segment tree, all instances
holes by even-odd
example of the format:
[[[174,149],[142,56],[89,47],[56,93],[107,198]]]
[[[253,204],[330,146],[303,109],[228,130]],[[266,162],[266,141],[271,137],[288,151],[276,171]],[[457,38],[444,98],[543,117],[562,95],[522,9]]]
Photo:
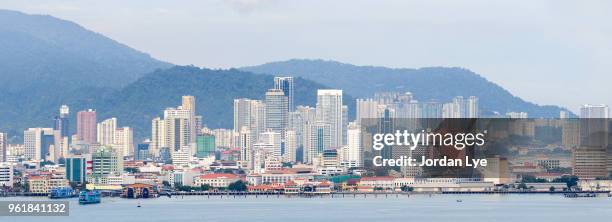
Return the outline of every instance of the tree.
[[[567,188],[570,188],[577,185],[578,177],[574,176],[566,176],[568,175],[557,178],[552,181],[554,182],[561,183],[565,183],[567,184]]]
[[[239,180],[235,182],[230,184],[228,187],[229,190],[234,191],[245,191],[247,190],[247,186],[246,185],[243,181]]]
[[[554,192],[555,191],[555,187],[553,186],[552,185],[549,189],[550,192]]]
[[[414,188],[406,185],[405,185],[401,187],[401,191],[406,192],[410,192],[414,190]]]

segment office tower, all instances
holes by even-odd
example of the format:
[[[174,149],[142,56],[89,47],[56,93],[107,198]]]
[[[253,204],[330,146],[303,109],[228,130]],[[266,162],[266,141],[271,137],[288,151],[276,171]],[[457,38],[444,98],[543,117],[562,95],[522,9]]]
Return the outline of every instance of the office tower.
[[[293,163],[297,161],[296,159],[297,149],[298,148],[297,139],[299,138],[296,132],[297,131],[292,129],[286,131],[285,134],[284,148],[283,159],[285,162],[289,162]]]
[[[288,111],[292,113],[295,109],[294,100],[294,84],[293,77],[275,77],[274,80],[274,89],[278,89],[282,91],[287,98],[288,100]]]
[[[199,158],[204,158],[209,156],[214,155],[216,147],[215,136],[211,134],[202,134],[197,136],[197,138],[196,145],[197,143],[196,156]]]
[[[330,124],[323,122],[315,122],[317,123],[308,124],[307,137],[308,142],[305,143],[304,152],[304,162],[309,163],[313,163],[313,160],[319,156],[323,151],[331,148],[331,128]]]
[[[191,111],[183,108],[179,106],[178,108],[168,108],[164,110],[164,127],[166,135],[165,136],[165,144],[169,149],[172,155],[173,152],[189,146],[191,139],[190,140],[191,132],[190,133],[191,127],[190,125],[191,121]]]
[[[152,132],[151,133],[151,142],[149,146],[149,152],[152,157],[156,157],[159,156],[160,151],[162,147],[166,147],[166,141],[165,137],[166,135],[165,126],[165,122],[162,118],[157,117],[152,120],[151,125]]]
[[[288,118],[288,102],[287,98],[284,94],[284,92],[278,89],[271,89],[266,92],[265,99],[265,128],[283,134],[287,126]]]
[[[186,95],[182,97],[182,106],[181,104],[182,109],[190,111],[189,112],[189,123],[190,143],[194,143],[196,139],[197,131],[196,132],[197,127],[196,118],[196,109],[195,96]]]
[[[363,166],[362,162],[363,162],[362,156],[363,150],[361,139],[361,129],[359,125],[355,122],[351,122],[348,126],[347,135],[347,143],[345,151],[342,156],[343,160],[345,166],[352,167],[359,167]]]
[[[357,99],[356,102],[356,121],[360,123],[362,119],[371,119],[378,118],[378,102],[372,99]]]
[[[342,147],[343,135],[343,131],[342,104],[342,90],[326,89],[328,90],[318,90],[317,94],[316,115],[317,121],[319,121],[328,124],[330,128],[330,148],[336,149]]]
[[[24,131],[24,151],[25,157],[35,160],[47,160],[48,156],[53,156],[53,154],[55,147],[60,147],[59,142],[60,141],[56,141],[56,137],[59,137],[59,131],[55,131],[50,128],[30,128]]]
[[[123,172],[123,157],[117,152],[109,146],[104,146],[95,150],[92,154],[92,178],[99,178],[111,175],[114,176],[120,176]]]
[[[61,138],[62,137],[68,137],[72,135],[70,135],[69,126],[69,107],[66,105],[62,105],[60,108],[60,115],[55,117],[54,122],[54,128],[52,129],[60,131]]]
[[[132,153],[133,149],[133,130],[129,127],[122,127],[116,129],[114,135],[114,139],[113,148],[120,152],[123,157],[128,156]]]
[[[77,139],[82,142],[88,144],[97,142],[96,123],[97,125],[96,115],[96,111],[91,109],[85,111],[79,111],[77,114]]]
[[[146,160],[151,158],[150,152],[149,154],[150,143],[146,142],[144,143],[137,144],[135,152],[134,151],[135,160]]]
[[[466,104],[466,118],[478,118],[479,116],[479,106],[478,97],[474,96],[470,96],[467,101]]]
[[[97,142],[101,144],[102,145],[110,145],[114,143],[114,139],[115,131],[117,127],[117,119],[115,118],[109,118],[97,124]]]
[[[66,179],[71,183],[78,184],[76,185],[81,185],[85,184],[86,180],[87,170],[87,161],[85,157],[80,157],[76,156],[78,157],[71,157],[65,158],[65,171]]]
[[[260,134],[258,143],[263,144],[267,144],[265,152],[266,153],[265,158],[270,157],[270,156],[276,158],[281,158],[282,153],[281,150],[282,135],[278,132],[270,130]]]
[[[7,161],[8,149],[7,151],[8,145],[8,137],[7,133],[0,132],[0,162],[5,162]]]

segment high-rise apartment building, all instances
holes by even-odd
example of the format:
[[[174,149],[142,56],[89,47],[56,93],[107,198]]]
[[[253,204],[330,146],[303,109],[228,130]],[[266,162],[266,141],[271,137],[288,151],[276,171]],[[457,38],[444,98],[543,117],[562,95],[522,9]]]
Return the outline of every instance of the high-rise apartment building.
[[[134,150],[133,133],[133,132],[132,128],[128,127],[122,127],[116,129],[114,135],[114,139],[113,148],[114,148],[118,151],[120,151],[122,156],[127,156],[131,155]]]
[[[343,111],[342,90],[328,89],[318,90],[317,94],[316,115],[317,121],[328,124],[330,128],[330,148],[340,148],[343,144],[342,145],[343,137]]]
[[[355,122],[353,122],[348,125],[347,136],[347,143],[344,150],[342,154],[342,164],[348,167],[359,167],[363,166],[362,162],[363,162],[362,156],[363,150],[361,138],[361,127]]]
[[[157,117],[152,120],[151,127],[152,132],[151,133],[151,142],[149,145],[149,154],[153,157],[159,156],[160,151],[162,147],[166,147],[166,138],[165,140],[166,133],[165,128],[165,124],[164,120],[158,117]]]
[[[114,144],[115,132],[117,128],[117,119],[113,117],[105,120],[97,124],[97,142],[101,144],[102,145],[110,145]]]
[[[82,142],[87,143],[95,143],[97,140],[97,135],[96,131],[97,129],[96,111],[91,109],[84,111],[79,111],[77,114],[77,139]]]
[[[53,157],[55,149],[60,147],[59,142],[55,139],[59,137],[59,131],[56,131],[51,128],[30,128],[24,131],[24,153],[25,157],[35,160],[45,160],[49,157]]]

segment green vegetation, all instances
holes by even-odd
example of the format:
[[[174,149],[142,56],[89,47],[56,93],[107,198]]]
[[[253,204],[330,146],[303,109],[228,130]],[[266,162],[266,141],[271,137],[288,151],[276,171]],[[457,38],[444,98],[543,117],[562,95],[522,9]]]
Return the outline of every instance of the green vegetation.
[[[245,191],[247,190],[247,186],[246,185],[243,181],[239,180],[235,182],[230,184],[228,187],[228,190],[233,191]]]
[[[571,188],[577,185],[578,179],[579,181],[578,177],[574,176],[563,176],[560,178],[554,179],[553,182],[558,183],[566,183],[568,188]]]

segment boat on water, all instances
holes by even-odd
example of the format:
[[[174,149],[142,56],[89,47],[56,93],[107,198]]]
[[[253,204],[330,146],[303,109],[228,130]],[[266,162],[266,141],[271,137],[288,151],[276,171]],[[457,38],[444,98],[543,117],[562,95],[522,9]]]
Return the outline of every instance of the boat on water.
[[[79,204],[96,204],[101,202],[101,195],[99,191],[94,190],[92,191],[81,191],[79,194]]]
[[[74,190],[70,187],[60,187],[56,188],[50,189],[49,198],[54,199],[71,198],[76,197],[76,194]]]

